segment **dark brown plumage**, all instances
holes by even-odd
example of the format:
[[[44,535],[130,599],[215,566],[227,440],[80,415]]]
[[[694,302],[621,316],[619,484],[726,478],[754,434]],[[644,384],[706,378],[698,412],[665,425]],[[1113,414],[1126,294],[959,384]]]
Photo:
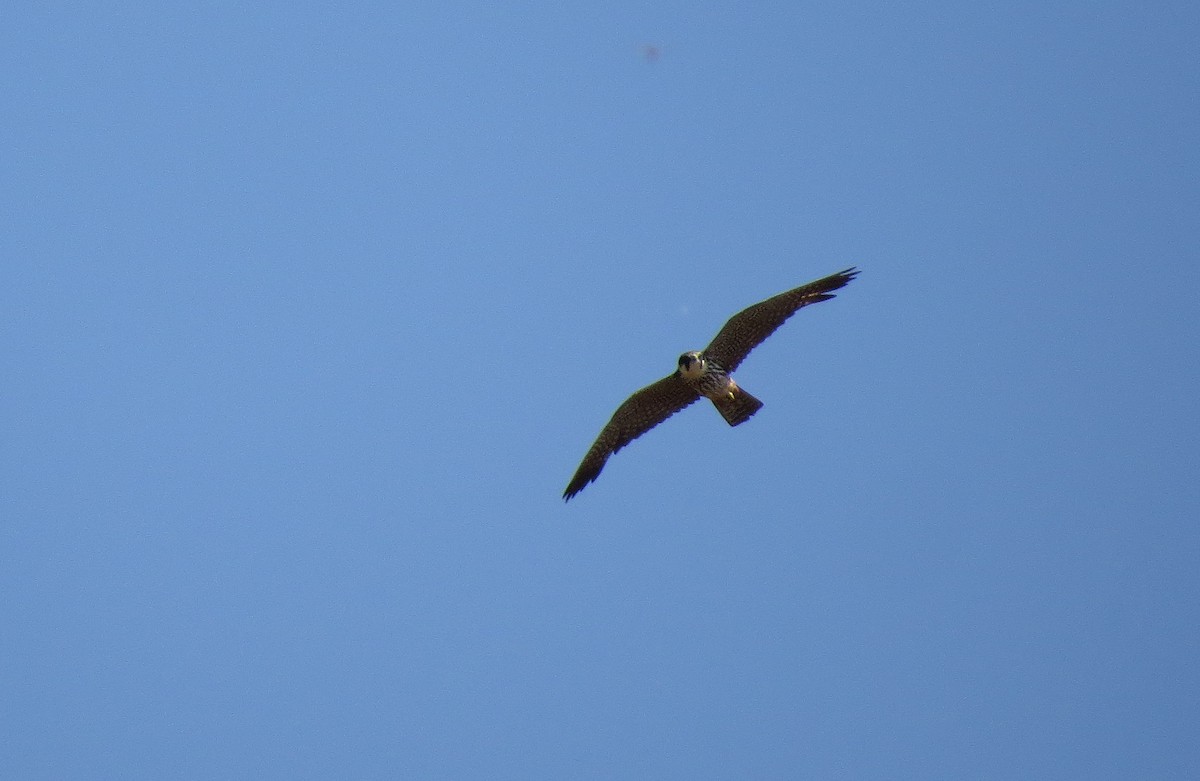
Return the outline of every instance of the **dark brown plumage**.
[[[797,311],[804,306],[834,298],[832,292],[843,287],[856,277],[859,272],[853,267],[775,296],[745,309],[730,318],[706,349],[704,353],[716,359],[726,371],[731,372],[747,357],[752,350],[766,339]]]
[[[859,273],[851,268],[778,295],[747,308],[730,318],[706,349],[700,353],[686,354],[680,358],[680,370],[632,394],[616,411],[584,458],[563,494],[565,501],[570,499],[598,477],[609,457],[647,431],[705,395],[709,396],[731,426],[744,422],[762,406],[761,402],[741,389],[727,377],[747,356],[759,344],[802,307],[835,297],[832,292],[843,287]],[[698,365],[711,367],[727,384],[703,384],[703,380],[682,372],[683,365],[691,366],[690,354],[703,361]]]

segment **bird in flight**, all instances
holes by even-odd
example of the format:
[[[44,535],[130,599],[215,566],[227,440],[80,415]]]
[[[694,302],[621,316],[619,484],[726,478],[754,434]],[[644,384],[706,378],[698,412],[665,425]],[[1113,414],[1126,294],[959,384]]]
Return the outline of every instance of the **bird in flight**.
[[[842,288],[858,275],[858,269],[850,268],[780,294],[747,308],[730,318],[705,350],[686,352],[679,357],[676,372],[634,393],[616,411],[586,454],[562,496],[568,501],[599,476],[609,457],[638,437],[703,396],[709,398],[731,427],[744,423],[762,407],[763,403],[738,385],[730,375],[749,353],[803,306],[835,298],[833,291]]]

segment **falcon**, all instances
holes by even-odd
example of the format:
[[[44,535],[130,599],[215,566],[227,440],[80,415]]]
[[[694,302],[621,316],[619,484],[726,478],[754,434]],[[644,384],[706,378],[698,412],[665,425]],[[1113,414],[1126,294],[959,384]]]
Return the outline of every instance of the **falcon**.
[[[636,392],[621,404],[586,454],[562,495],[568,501],[599,476],[609,457],[638,437],[702,397],[707,397],[731,427],[744,423],[764,405],[761,401],[740,387],[729,374],[761,343],[803,306],[835,298],[833,292],[847,285],[860,272],[853,267],[780,294],[747,308],[730,318],[705,350],[685,352],[680,356],[674,373]]]

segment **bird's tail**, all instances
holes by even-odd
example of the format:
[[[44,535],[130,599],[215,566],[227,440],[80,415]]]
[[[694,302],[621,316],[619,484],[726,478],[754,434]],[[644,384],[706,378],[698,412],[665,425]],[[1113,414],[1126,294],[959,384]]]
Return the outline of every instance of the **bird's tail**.
[[[727,395],[712,400],[714,405],[730,426],[736,426],[746,421],[758,411],[763,405],[761,401],[738,386],[734,386]]]

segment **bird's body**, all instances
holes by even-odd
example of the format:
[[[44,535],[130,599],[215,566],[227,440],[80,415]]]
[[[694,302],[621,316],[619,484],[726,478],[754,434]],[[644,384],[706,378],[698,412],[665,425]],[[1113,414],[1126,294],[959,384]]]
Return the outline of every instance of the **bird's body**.
[[[692,387],[699,395],[710,399],[729,424],[735,426],[747,420],[763,406],[762,402],[740,388],[726,370],[714,359],[706,357],[704,352],[692,351],[680,356],[678,372],[684,383]]]
[[[677,369],[674,373],[635,393],[620,406],[587,453],[564,493],[564,499],[568,500],[597,478],[609,457],[630,442],[675,413],[702,397],[710,399],[730,426],[736,426],[746,421],[763,406],[762,402],[739,387],[730,374],[750,352],[801,307],[835,297],[831,292],[844,286],[858,274],[857,270],[851,268],[773,297],[746,309],[731,318],[704,351],[688,351],[679,357]]]

